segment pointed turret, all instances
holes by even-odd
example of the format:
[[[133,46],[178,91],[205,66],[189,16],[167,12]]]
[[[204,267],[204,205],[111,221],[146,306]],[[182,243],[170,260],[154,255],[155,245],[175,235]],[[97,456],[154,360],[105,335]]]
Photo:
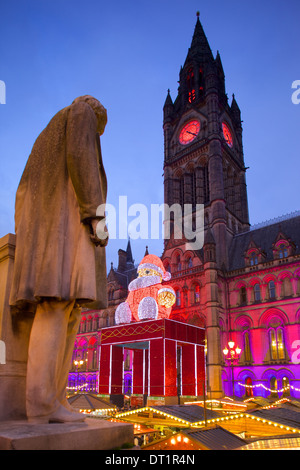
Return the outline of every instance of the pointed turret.
[[[126,264],[134,264],[134,262],[132,252],[130,238],[128,241],[126,252],[127,255],[126,260]]]
[[[168,88],[168,92],[167,95],[163,109],[164,117],[164,122],[171,116],[174,110],[174,105],[172,99],[170,95],[170,91]]]
[[[241,125],[241,112],[239,107],[236,101],[235,96],[233,93],[232,97],[232,101],[231,106],[232,116],[234,120],[237,125]]]
[[[214,60],[212,52],[206,36],[203,28],[199,18],[200,14],[197,11],[197,19],[192,40],[191,45],[187,54],[186,63],[190,61],[196,60],[202,63],[208,60]]]

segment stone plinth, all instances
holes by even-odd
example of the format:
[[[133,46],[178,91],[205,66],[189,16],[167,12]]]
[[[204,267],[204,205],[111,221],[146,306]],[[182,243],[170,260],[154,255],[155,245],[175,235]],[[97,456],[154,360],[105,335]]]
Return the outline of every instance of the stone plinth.
[[[33,317],[27,313],[20,313],[15,316],[11,314],[9,303],[9,298],[13,271],[15,247],[15,234],[8,234],[0,239],[0,338],[2,349],[2,353],[0,359],[0,422],[6,420],[13,419],[17,419],[25,417],[25,388],[29,338]]]
[[[26,421],[16,421],[0,422],[0,450],[111,450],[121,446],[126,443],[133,443],[133,425],[128,423],[113,423],[102,420],[87,418],[83,423],[72,423],[30,424]]]

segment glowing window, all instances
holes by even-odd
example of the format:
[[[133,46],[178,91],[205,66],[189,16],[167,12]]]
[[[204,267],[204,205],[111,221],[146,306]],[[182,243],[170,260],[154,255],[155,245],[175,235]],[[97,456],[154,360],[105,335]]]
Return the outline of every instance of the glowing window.
[[[285,354],[284,339],[283,332],[282,328],[278,328],[277,330],[273,329],[272,328],[269,332],[270,345],[271,355],[271,359],[274,360],[281,359],[285,359]]]

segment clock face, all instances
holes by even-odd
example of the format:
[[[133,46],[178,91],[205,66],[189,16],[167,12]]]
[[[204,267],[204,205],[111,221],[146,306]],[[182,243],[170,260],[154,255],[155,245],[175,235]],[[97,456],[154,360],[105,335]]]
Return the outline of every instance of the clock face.
[[[233,140],[231,132],[228,126],[224,121],[222,124],[223,135],[226,142],[228,146],[232,148],[233,146]]]
[[[191,143],[197,136],[199,134],[200,128],[200,122],[196,120],[193,120],[188,122],[188,123],[184,125],[180,132],[179,138],[179,142],[184,145]]]

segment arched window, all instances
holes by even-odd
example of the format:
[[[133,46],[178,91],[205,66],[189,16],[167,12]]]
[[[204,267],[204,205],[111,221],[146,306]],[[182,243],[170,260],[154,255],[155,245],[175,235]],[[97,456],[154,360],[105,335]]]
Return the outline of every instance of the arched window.
[[[273,280],[271,280],[270,282],[269,280],[268,287],[269,295],[269,299],[275,299],[276,295],[275,290],[275,284]]]
[[[86,332],[91,332],[92,330],[92,317],[89,317],[86,322]]]
[[[110,288],[108,294],[108,299],[109,301],[113,300],[114,296],[114,292],[113,288]]]
[[[276,329],[274,328],[270,329],[269,332],[269,339],[270,345],[271,359],[274,360],[280,360],[285,359],[285,350],[284,339],[283,330],[281,327]]]
[[[86,320],[84,317],[81,321],[80,326],[80,333],[85,333],[86,331]]]
[[[261,301],[261,295],[260,286],[257,282],[254,286],[254,301],[257,302]]]
[[[290,280],[288,276],[287,276],[282,279],[281,288],[281,297],[287,297],[292,296],[292,285]]]
[[[279,247],[278,253],[279,257],[279,258],[283,259],[281,258],[286,258],[288,256],[288,252],[287,247],[283,244],[282,243]]]
[[[283,396],[286,397],[290,396],[290,386],[289,379],[287,377],[283,377],[282,380],[282,386],[283,392]]]
[[[132,392],[132,377],[130,373],[126,373],[124,377],[124,393],[130,395]]]
[[[253,397],[253,392],[252,379],[249,377],[247,377],[245,381],[245,396],[248,397]]]
[[[178,288],[175,292],[176,296],[176,306],[179,307],[180,307],[181,303],[181,294],[179,289]]]
[[[276,377],[272,376],[274,377],[271,377],[270,382],[271,396],[278,397],[278,393],[277,389],[278,391],[277,381]]]
[[[256,253],[254,252],[252,252],[250,256],[250,265],[253,266],[258,264],[258,258]]]
[[[177,271],[181,271],[181,264],[180,255],[177,255],[176,259]]]
[[[170,273],[171,273],[171,268],[169,263],[168,262],[165,266],[165,270]]]
[[[271,350],[271,359],[277,359],[277,348],[276,335],[275,330],[271,329],[269,333],[270,346]]]
[[[196,98],[195,85],[194,72],[192,66],[188,71],[187,76],[188,99],[191,104]]]
[[[247,296],[246,287],[244,286],[243,285],[240,289],[240,305],[243,305],[247,303]]]
[[[244,335],[244,358],[245,362],[250,362],[252,359],[251,354],[250,343],[249,332],[245,332]]]
[[[193,288],[193,303],[200,303],[200,286],[198,285],[194,285]]]
[[[283,330],[282,328],[278,328],[277,331],[277,342],[278,358],[280,359],[284,359],[285,357],[284,339],[283,334]]]

